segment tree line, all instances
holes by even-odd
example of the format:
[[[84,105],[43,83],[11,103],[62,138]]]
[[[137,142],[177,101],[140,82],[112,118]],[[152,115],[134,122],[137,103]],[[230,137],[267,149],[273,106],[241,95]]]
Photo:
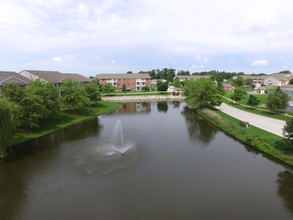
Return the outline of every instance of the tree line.
[[[41,123],[47,120],[53,119],[58,112],[63,111],[75,112],[84,107],[93,105],[95,103],[100,100],[99,85],[95,82],[88,83],[83,86],[78,82],[68,79],[63,81],[59,89],[53,83],[49,82],[35,81],[25,88],[22,88],[13,84],[5,85],[0,95],[0,151],[0,156],[5,157],[6,149],[8,142],[13,136],[18,129],[27,129],[40,127]]]

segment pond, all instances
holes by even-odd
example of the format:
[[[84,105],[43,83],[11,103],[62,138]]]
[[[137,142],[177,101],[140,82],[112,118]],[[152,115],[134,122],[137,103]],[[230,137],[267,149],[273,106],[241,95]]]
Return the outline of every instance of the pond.
[[[185,102],[154,102],[150,103],[124,103],[120,109],[113,113],[96,118],[25,144],[12,152],[11,159],[0,164],[0,219],[19,219],[24,220],[43,219],[86,219],[121,220],[204,219],[293,219],[293,170],[257,152],[230,137],[201,118]]]

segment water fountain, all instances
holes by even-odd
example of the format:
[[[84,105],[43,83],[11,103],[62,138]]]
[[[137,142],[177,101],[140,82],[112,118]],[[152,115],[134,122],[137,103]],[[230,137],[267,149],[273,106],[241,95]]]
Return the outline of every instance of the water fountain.
[[[118,170],[124,169],[134,162],[138,157],[138,151],[137,147],[133,141],[127,140],[124,139],[123,129],[122,122],[118,119],[114,126],[112,135],[110,139],[106,140],[100,140],[98,145],[92,146],[94,147],[89,146],[84,154],[76,157],[75,164],[83,168],[86,173],[90,174],[94,172],[100,172],[103,174],[108,174]]]

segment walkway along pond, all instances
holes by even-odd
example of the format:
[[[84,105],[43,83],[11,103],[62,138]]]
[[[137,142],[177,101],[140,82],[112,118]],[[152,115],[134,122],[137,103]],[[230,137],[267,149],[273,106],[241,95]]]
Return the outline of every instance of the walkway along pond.
[[[92,119],[27,143],[14,154],[9,161],[0,164],[0,216],[4,219],[101,219],[105,220],[140,219],[293,219],[293,170],[238,142],[204,120],[185,103],[177,101],[170,102],[124,103],[116,112]]]

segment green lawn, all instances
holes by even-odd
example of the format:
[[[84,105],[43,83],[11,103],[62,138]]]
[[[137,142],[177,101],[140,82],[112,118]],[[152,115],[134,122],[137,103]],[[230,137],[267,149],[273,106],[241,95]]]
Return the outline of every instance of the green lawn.
[[[81,122],[96,116],[110,112],[120,107],[119,103],[114,103],[102,101],[96,104],[92,107],[83,108],[82,110],[75,114],[64,112],[60,112],[51,120],[43,123],[40,128],[36,129],[32,129],[18,133],[11,141],[9,144],[9,147],[37,138],[56,131],[61,129]]]
[[[263,95],[261,94],[253,94],[254,96],[260,100],[259,106],[265,105],[266,103],[266,102],[268,95],[264,94]],[[249,98],[250,94],[246,94],[239,102],[241,104],[247,105],[246,104]],[[226,93],[225,96],[226,97],[231,99],[231,96],[235,93]]]
[[[241,126],[241,121],[226,114],[220,111],[216,110],[210,110],[200,110],[199,113],[206,119],[232,136],[241,141],[248,144],[254,148],[262,152],[288,164],[293,166],[293,145],[281,137],[278,136],[258,128],[250,125],[250,127],[246,128]]]

